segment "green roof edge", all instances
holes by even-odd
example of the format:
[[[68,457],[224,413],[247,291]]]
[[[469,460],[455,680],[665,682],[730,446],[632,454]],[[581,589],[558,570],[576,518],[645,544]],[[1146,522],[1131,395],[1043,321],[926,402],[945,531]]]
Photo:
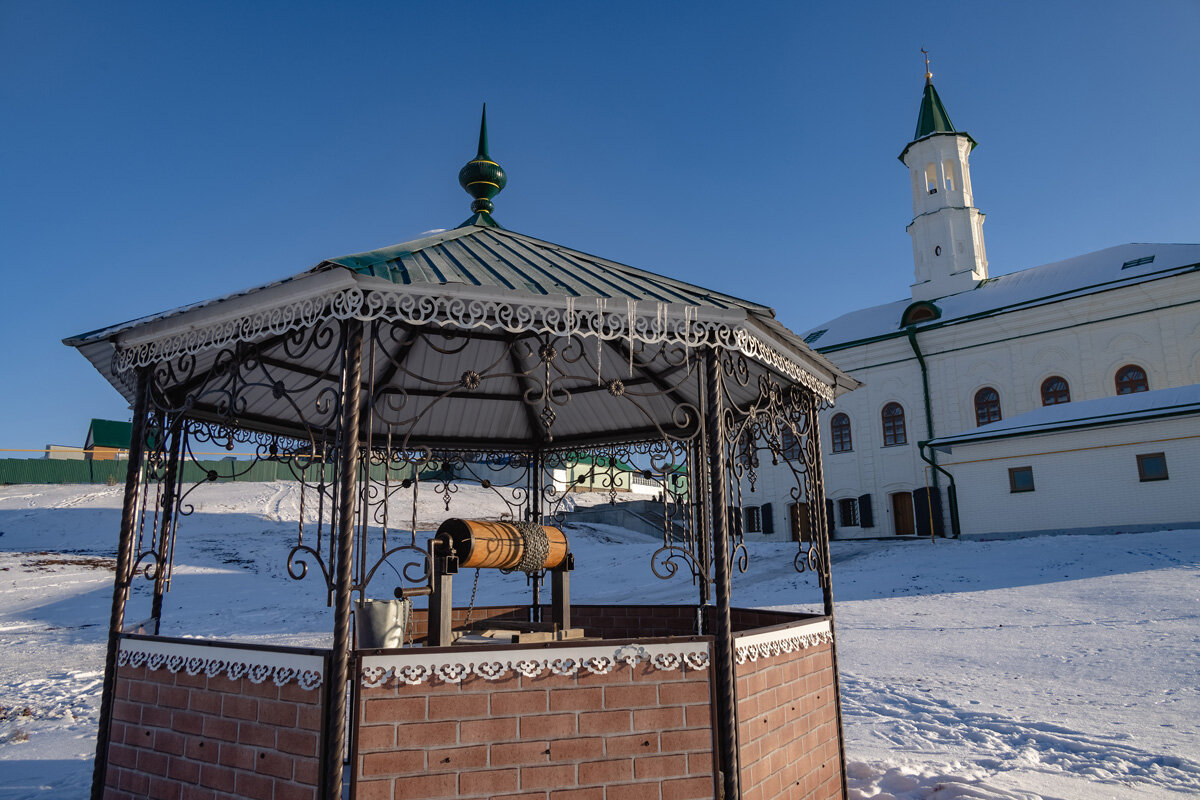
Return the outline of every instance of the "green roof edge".
[[[1145,412],[1144,415],[1132,416],[1143,412],[1115,412],[1070,420],[1040,428],[1034,427],[1007,430],[993,434],[976,435],[972,433],[952,435],[919,442],[919,446],[930,446],[934,449],[949,448],[1006,439],[1032,436],[1116,425],[1131,424],[1173,417],[1200,414],[1200,403],[1186,403],[1160,409],[1154,412]],[[934,444],[940,441],[944,444]]]

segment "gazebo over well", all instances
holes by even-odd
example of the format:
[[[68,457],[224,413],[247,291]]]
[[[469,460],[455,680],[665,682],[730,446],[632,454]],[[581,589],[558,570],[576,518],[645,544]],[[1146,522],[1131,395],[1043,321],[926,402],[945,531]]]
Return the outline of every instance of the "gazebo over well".
[[[455,229],[380,250],[332,259],[285,280],[67,339],[131,402],[134,414],[92,797],[144,797],[152,786],[177,796],[313,797],[439,797],[480,798],[596,787],[611,797],[833,798],[845,796],[818,410],[855,384],[775,319],[769,308],[504,229],[492,218],[492,200],[507,179],[488,153],[485,117],[478,155],[459,173],[474,215]],[[254,447],[257,459],[285,463],[300,481],[317,523],[301,523],[286,563],[293,578],[325,581],[335,620],[330,649],[285,648],[158,636],[185,486],[179,469],[198,443]],[[570,606],[570,543],[557,532],[569,487],[547,480],[556,467],[593,465],[573,480],[594,487],[618,460],[661,485],[663,541],[650,567],[661,578],[694,582],[695,606]],[[812,575],[824,608],[819,616],[738,609],[731,604],[731,571],[748,565],[738,511],[763,459],[791,466],[790,502],[806,505],[811,530],[795,530],[797,571]],[[449,523],[430,541],[388,514],[389,501],[413,491],[429,470],[473,478],[502,497],[509,511],[502,520]],[[448,588],[458,569],[482,565],[527,571],[533,591],[528,607],[452,608]],[[139,573],[154,581],[147,621],[127,625],[128,590]],[[400,636],[370,641],[370,616],[397,614]],[[400,585],[386,583],[380,565],[404,563]],[[553,600],[543,605],[539,589],[548,575]]]

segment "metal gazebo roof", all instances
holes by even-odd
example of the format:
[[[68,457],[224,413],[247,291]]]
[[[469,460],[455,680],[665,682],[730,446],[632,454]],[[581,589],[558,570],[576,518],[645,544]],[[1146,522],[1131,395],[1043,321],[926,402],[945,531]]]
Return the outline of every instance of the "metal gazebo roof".
[[[775,319],[769,308],[500,228],[473,224],[388,248],[326,260],[309,271],[281,281],[68,338],[120,392],[132,399],[131,369],[186,355],[195,357],[202,371],[221,349],[239,343],[263,342],[334,319],[383,320],[415,328],[471,333],[477,348],[502,350],[502,343],[521,336],[582,337],[596,340],[597,384],[619,378],[632,394],[638,384],[659,384],[670,364],[643,363],[630,349],[662,344],[691,348],[710,342],[743,353],[765,367],[811,389],[828,401],[857,384]],[[515,377],[493,379],[475,391],[439,404],[439,414],[424,421],[413,442],[451,446],[470,439],[510,448],[534,440],[538,431],[523,409],[523,388]],[[606,392],[591,391],[578,381],[563,388],[580,394],[571,405],[584,413],[567,415],[555,424],[555,440],[568,444],[610,432],[651,427],[671,414],[673,402],[649,400],[643,422],[613,417],[605,408]],[[406,354],[406,361],[425,379],[420,386],[403,385],[403,374],[389,379],[417,402],[422,394],[444,395],[472,365],[486,361],[486,354],[473,353],[468,361],[425,345]],[[249,426],[289,434],[288,401],[272,401],[270,385],[264,383],[261,401],[243,421]],[[302,363],[273,365],[277,374],[318,371],[325,355],[317,349]],[[337,375],[323,376],[336,386]]]

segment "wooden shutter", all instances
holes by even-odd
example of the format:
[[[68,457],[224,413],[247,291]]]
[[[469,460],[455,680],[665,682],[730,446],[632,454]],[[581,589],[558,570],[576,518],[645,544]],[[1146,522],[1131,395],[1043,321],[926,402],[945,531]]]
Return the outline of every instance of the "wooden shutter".
[[[944,528],[941,498],[939,490],[929,487],[923,487],[913,491],[915,519],[918,534],[944,536]]]
[[[835,509],[834,502],[830,499],[826,498],[825,502],[826,508],[826,526],[828,534],[831,538],[833,536],[835,529],[835,522],[834,515]]]
[[[763,534],[774,534],[773,509],[771,503],[766,503],[761,506],[761,526]]]
[[[870,494],[864,494],[858,498],[860,526],[863,528],[874,528],[873,513]]]

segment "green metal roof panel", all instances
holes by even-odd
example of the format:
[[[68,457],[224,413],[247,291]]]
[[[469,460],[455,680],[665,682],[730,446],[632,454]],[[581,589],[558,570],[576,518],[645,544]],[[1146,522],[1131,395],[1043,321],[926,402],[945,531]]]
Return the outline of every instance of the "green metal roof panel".
[[[913,140],[918,140],[933,133],[952,133],[956,131],[942,102],[932,82],[927,81],[925,86]]]
[[[773,311],[765,306],[497,227],[472,225],[386,248],[329,259],[316,269],[337,265],[401,285],[420,284],[430,285],[461,284],[492,287],[529,294],[662,302],[722,308],[743,308],[774,317]]]
[[[909,149],[917,142],[928,137],[938,135],[952,135],[965,136],[970,143],[972,151],[978,144],[966,131],[957,131],[954,127],[944,106],[931,80],[927,79],[913,139],[904,149],[898,158],[902,163]]]
[[[132,423],[99,419],[92,419],[89,428],[90,439],[93,447],[110,447],[122,449],[128,449],[132,438]]]

